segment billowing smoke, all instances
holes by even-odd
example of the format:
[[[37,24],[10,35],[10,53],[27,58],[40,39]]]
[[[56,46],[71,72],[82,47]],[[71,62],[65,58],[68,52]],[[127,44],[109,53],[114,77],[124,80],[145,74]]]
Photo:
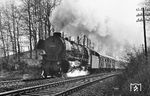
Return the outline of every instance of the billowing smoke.
[[[135,10],[135,8],[133,9],[134,4],[136,0],[132,3],[131,0],[123,1],[125,0],[63,0],[60,6],[57,7],[53,15],[52,22],[55,27],[56,31],[63,31],[67,33],[68,35],[73,36],[77,36],[83,34],[87,35],[90,40],[95,43],[95,50],[103,54],[115,57],[117,56],[120,57],[123,53],[126,48],[129,48],[131,44],[133,45],[140,42],[137,40],[142,40],[142,38],[140,33],[140,31],[138,36],[136,33],[138,28],[134,25],[136,21],[135,17],[136,15],[137,14],[133,14]],[[126,11],[125,8],[129,9],[129,15]]]

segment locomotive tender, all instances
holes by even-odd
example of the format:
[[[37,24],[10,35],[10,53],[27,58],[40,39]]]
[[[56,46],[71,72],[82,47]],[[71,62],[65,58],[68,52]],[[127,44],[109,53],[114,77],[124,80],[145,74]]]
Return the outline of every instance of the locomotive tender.
[[[74,68],[79,68],[82,70],[87,70],[91,71],[96,70],[112,70],[116,69],[116,65],[117,67],[120,63],[116,60],[115,59],[100,55],[100,54],[87,46],[77,43],[61,36],[61,33],[57,32],[54,33],[54,34],[45,40],[39,40],[38,44],[37,45],[37,49],[43,50],[42,51],[42,58],[43,56],[42,63],[42,71],[43,75],[45,78],[50,75],[51,76],[60,76],[65,73],[72,70]]]

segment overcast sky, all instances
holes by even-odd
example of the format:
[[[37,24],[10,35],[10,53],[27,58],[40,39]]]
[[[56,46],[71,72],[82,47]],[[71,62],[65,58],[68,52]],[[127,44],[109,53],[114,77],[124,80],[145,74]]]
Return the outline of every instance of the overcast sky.
[[[62,11],[67,9],[68,11],[71,7],[72,10],[75,10],[78,15],[78,18],[81,14],[81,18],[87,18],[87,22],[85,23],[92,23],[93,26],[95,22],[96,23],[104,23],[107,17],[108,21],[109,24],[108,27],[112,30],[112,34],[118,39],[121,40],[125,39],[127,40],[134,45],[138,45],[142,43],[143,43],[143,32],[142,23],[137,23],[136,21],[137,19],[136,14],[138,13],[135,8],[139,8],[138,3],[143,0],[64,0],[64,4],[61,6],[65,6],[65,8],[58,9]],[[104,24],[104,27],[101,27],[101,32],[99,32],[101,35],[106,33],[104,32],[106,29]],[[68,9],[66,8],[69,7]]]
[[[98,46],[95,46],[97,51],[103,54],[114,56],[120,55],[124,49],[129,47],[129,45],[133,47],[140,47],[143,43],[144,42],[143,37],[143,27],[142,23],[143,22],[139,23],[135,21],[139,18],[135,16],[139,13],[135,10],[140,7],[139,4],[142,0],[63,0],[60,6],[57,7],[53,13],[52,23],[55,25],[55,29],[58,31],[63,31],[68,33],[72,36],[77,35],[82,32],[89,35],[87,36]],[[149,34],[149,32],[147,29],[147,34]]]

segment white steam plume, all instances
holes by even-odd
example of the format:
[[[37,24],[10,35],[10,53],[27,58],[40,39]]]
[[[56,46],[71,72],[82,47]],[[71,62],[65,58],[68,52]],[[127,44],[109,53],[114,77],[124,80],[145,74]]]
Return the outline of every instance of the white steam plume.
[[[136,11],[137,5],[139,0],[89,0],[63,0],[60,6],[57,7],[53,15],[52,22],[55,27],[56,31],[62,31],[67,32],[67,34],[75,36],[79,35],[82,33],[86,34],[91,40],[91,41],[95,43],[95,50],[99,52],[107,55],[116,57],[117,56],[121,57],[123,50],[132,46],[129,45],[138,45],[142,43],[143,43],[143,36],[142,31],[141,33],[142,28],[140,29],[136,22]]]

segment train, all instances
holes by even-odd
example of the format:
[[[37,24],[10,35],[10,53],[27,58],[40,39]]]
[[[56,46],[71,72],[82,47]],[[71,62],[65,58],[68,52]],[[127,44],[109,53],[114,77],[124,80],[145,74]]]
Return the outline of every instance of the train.
[[[42,75],[45,79],[46,78],[49,76],[53,77],[56,76],[56,77],[61,76],[74,69],[85,70],[87,70],[92,73],[92,72],[99,71],[108,71],[120,69],[124,69],[122,67],[118,67],[122,65],[120,64],[126,63],[120,60],[117,60],[113,58],[106,56],[100,54],[90,47],[85,45],[86,44],[81,44],[78,42],[73,41],[68,38],[64,38],[60,32],[56,32],[52,35],[54,36],[49,36],[47,39],[43,40],[39,40],[37,44],[37,49],[41,51],[42,60],[41,67],[42,71]],[[85,43],[85,40],[84,41]]]

